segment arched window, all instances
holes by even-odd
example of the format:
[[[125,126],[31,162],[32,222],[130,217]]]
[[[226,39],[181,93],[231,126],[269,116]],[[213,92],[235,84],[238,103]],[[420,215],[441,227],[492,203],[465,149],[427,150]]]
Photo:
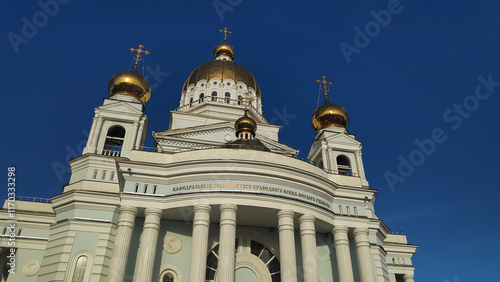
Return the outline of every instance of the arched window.
[[[121,126],[116,125],[118,126],[113,126],[108,129],[102,154],[104,155],[115,156],[120,156],[125,135],[125,129]]]
[[[213,91],[211,94],[212,98],[212,101],[217,101],[217,91]]]
[[[350,162],[349,158],[343,155],[339,155],[336,160],[337,160],[338,173],[342,175],[352,175],[351,165]]]
[[[175,282],[175,278],[173,274],[169,273],[167,273],[167,274],[163,276],[162,282]]]
[[[191,108],[193,105],[193,97],[191,97],[189,103]]]
[[[242,104],[243,98],[240,94],[238,97],[238,105],[242,105],[243,103]]]
[[[225,103],[230,103],[230,99],[231,95],[230,92],[225,92]]]
[[[272,282],[281,282],[280,262],[275,253],[271,249],[259,242],[254,240],[249,240],[251,244],[247,247],[250,247],[251,254],[262,261],[262,265],[267,268],[271,277]],[[210,252],[207,257],[206,281],[214,281],[216,274],[218,266],[218,259],[219,243]],[[238,251],[238,240],[236,240],[236,251]]]
[[[199,101],[200,103],[204,101],[204,93],[201,93],[199,97]]]
[[[73,275],[72,282],[83,282],[85,277],[87,266],[88,257],[84,255],[80,255],[77,259]]]

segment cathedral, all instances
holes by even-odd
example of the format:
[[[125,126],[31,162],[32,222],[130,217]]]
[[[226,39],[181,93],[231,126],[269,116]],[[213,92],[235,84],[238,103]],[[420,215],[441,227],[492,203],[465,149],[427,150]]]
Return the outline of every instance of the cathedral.
[[[81,155],[69,161],[72,173],[69,183],[64,186],[61,193],[46,201],[33,201],[28,198],[16,198],[15,228],[10,226],[8,200],[0,212],[3,232],[0,238],[0,253],[1,281],[69,281],[206,282],[210,281],[223,282],[414,282],[412,258],[418,246],[407,243],[406,235],[391,231],[375,213],[374,204],[377,194],[366,179],[361,150],[362,144],[348,131],[349,117],[344,107],[333,103],[328,95],[331,84],[325,76],[318,79],[324,99],[323,105],[311,110],[314,133],[307,160],[298,159],[298,150],[279,142],[280,126],[270,124],[263,115],[262,102],[265,96],[251,72],[235,61],[235,48],[227,42],[228,30],[223,29],[224,41],[215,47],[212,60],[202,63],[189,74],[181,89],[179,107],[171,110],[168,128],[153,132],[154,148],[144,147],[146,138],[150,135],[145,107],[152,94],[149,83],[137,70],[138,63],[149,53],[142,45],[129,49],[136,54],[134,70],[120,72],[111,78],[104,103],[96,108],[86,146]]]

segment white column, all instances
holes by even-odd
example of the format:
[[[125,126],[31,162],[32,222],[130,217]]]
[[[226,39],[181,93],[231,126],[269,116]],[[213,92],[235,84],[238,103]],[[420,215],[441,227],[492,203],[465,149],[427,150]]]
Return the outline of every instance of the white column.
[[[133,124],[132,136],[131,141],[131,145],[129,146],[129,150],[133,150],[135,148],[136,144],[136,140],[138,132],[139,122],[135,121]]]
[[[360,274],[361,282],[376,282],[371,253],[370,249],[370,245],[368,237],[368,232],[369,232],[368,228],[364,227],[359,227],[354,229],[353,233],[355,238],[356,246],[356,250],[359,269]]]
[[[82,154],[87,153],[89,151],[93,138],[94,135],[96,131],[96,126],[98,118],[94,116],[90,132],[88,138],[86,146],[83,151]]]
[[[362,155],[360,151],[356,151],[355,153],[357,166],[358,168],[358,176],[364,179],[366,178],[365,176],[364,167],[363,169]]]
[[[220,207],[221,216],[220,219],[220,236],[219,251],[218,274],[218,282],[234,282],[235,266],[235,250],[236,228],[236,214],[238,207],[233,204],[222,204]]]
[[[318,266],[317,255],[316,236],[315,227],[315,217],[311,215],[303,215],[299,218],[300,226],[301,245],[302,251],[302,255],[304,274],[304,282],[318,282],[319,280]]]
[[[348,227],[344,226],[335,226],[332,230],[334,237],[334,242],[336,253],[337,261],[339,276],[339,282],[354,282],[350,251],[349,246],[348,231]]]
[[[193,224],[192,243],[190,265],[190,269],[189,282],[205,282],[206,266],[207,252],[210,218],[211,206],[207,205],[200,205],[202,204],[194,206],[194,217]]]
[[[131,238],[133,230],[135,223],[135,218],[137,214],[137,208],[132,206],[121,206],[120,209],[120,215],[117,226],[117,233],[115,239],[114,245],[109,268],[109,272],[110,274],[108,278],[108,282],[120,282],[124,281],[125,270],[130,246]]]
[[[136,140],[134,149],[138,150],[141,145],[142,137],[144,129],[144,121],[141,121],[139,125],[139,129],[138,134]]]
[[[336,160],[334,157],[332,148],[328,148],[328,155],[330,162],[330,166],[331,170],[336,171],[333,173],[337,173],[338,175],[338,168]]]
[[[95,131],[92,137],[92,139],[91,146],[90,146],[93,153],[101,153],[103,152],[98,152],[96,151],[97,141],[100,135],[102,130],[103,118],[101,117],[99,117],[97,123]]]
[[[323,162],[323,166],[330,174],[331,170],[331,166],[329,160],[327,156],[327,146],[325,142],[323,142],[321,150]]]
[[[404,282],[414,282],[414,274],[404,274],[403,276]]]
[[[276,214],[278,215],[279,237],[279,241],[281,272],[281,281],[285,282],[297,282],[297,273],[296,271],[297,267],[296,263],[295,244],[294,214],[293,210],[281,210]]]
[[[136,277],[137,277],[135,281],[140,282],[150,282],[152,278],[158,235],[160,227],[160,222],[162,214],[162,210],[157,208],[150,208],[145,209],[145,220],[142,235],[141,235],[139,251],[137,261],[138,259],[138,264]]]

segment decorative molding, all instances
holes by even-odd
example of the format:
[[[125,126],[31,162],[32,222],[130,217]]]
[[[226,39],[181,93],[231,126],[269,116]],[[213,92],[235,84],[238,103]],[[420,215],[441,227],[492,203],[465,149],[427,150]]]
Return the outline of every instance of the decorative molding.
[[[38,261],[28,261],[23,267],[23,272],[26,276],[31,277],[37,275],[40,268],[40,265]]]
[[[174,254],[178,252],[179,252],[182,247],[182,242],[180,238],[177,236],[175,235],[165,236],[163,247],[165,252],[169,253],[170,254]]]

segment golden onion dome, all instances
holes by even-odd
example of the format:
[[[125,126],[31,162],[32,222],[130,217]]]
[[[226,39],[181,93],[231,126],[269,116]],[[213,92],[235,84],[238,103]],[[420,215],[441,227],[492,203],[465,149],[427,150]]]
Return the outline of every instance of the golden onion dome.
[[[346,111],[342,106],[335,104],[330,103],[327,98],[324,104],[316,109],[312,117],[312,126],[316,132],[324,128],[332,126],[341,127],[347,128],[349,121],[349,117]]]
[[[130,95],[140,100],[144,105],[150,99],[151,93],[150,85],[146,79],[135,71],[123,71],[113,76],[109,82],[108,86],[109,96],[111,97],[118,94]]]
[[[252,73],[240,64],[238,64],[231,60],[225,60],[217,57],[222,54],[224,54],[234,58],[234,48],[230,45],[226,43],[222,43],[217,45],[214,51],[214,60],[202,63],[200,66],[194,69],[184,84],[183,91],[186,91],[189,85],[196,84],[201,80],[205,80],[208,82],[213,78],[218,78],[222,81],[225,79],[232,79],[235,83],[240,82],[244,83],[248,87],[253,88],[257,96],[261,96],[260,89]]]
[[[255,137],[255,133],[257,129],[257,125],[256,121],[247,115],[246,109],[244,115],[237,120],[236,119],[235,126],[236,136],[240,135],[238,134],[244,131],[251,132],[252,136]]]
[[[229,56],[232,59],[230,60],[234,60],[235,54],[235,52],[234,47],[229,44],[225,42],[220,44],[219,44],[215,47],[214,52],[214,58],[222,54]]]

